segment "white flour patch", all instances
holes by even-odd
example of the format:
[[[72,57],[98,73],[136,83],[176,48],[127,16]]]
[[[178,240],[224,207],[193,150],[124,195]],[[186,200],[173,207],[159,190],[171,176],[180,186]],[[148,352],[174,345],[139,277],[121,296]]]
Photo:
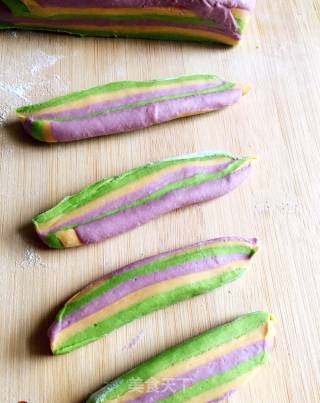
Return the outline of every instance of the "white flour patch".
[[[20,99],[26,102],[29,102],[29,100],[26,96],[26,92],[29,90],[31,85],[27,83],[25,84],[18,84],[15,86],[10,85],[10,83],[0,82],[0,91],[1,91],[9,95]]]
[[[258,200],[257,199],[254,206],[256,213],[260,214],[267,213],[272,213],[277,212],[285,214],[294,214],[298,212],[299,206],[298,202],[294,196],[286,194],[276,194],[265,198],[260,196]]]
[[[6,119],[10,112],[10,106],[6,104],[0,104],[0,127],[3,126],[6,120]]]
[[[52,55],[46,53],[40,50],[33,52],[25,50],[18,53],[14,61],[15,69],[10,65],[3,68],[0,72],[0,127],[6,124],[8,120],[15,117],[15,110],[17,107],[31,103],[36,103],[67,92],[68,87],[59,75],[50,73],[50,67],[54,66],[58,61],[64,58],[64,56]]]
[[[29,248],[24,251],[23,259],[19,262],[16,263],[22,268],[24,269],[39,268],[43,268],[48,266],[42,261],[42,260],[41,256],[32,248]]]
[[[13,31],[9,30],[11,31],[7,31],[7,34],[10,39],[14,39],[18,37],[18,33],[17,31]]]
[[[33,56],[33,64],[30,70],[31,74],[34,75],[49,67],[54,65],[55,64],[64,57],[60,56],[49,55],[47,54],[42,51],[38,51],[38,53]]]
[[[130,340],[128,344],[124,347],[123,346],[123,350],[130,349],[134,348],[141,340],[144,336],[144,331],[142,331],[139,333]]]

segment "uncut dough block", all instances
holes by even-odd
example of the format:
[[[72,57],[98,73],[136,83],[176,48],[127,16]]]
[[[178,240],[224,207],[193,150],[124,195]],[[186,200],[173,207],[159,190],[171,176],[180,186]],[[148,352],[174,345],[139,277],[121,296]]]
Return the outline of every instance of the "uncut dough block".
[[[107,239],[132,229],[164,214],[189,205],[214,199],[229,192],[241,184],[248,176],[251,170],[253,157],[236,158],[228,154],[213,152],[206,152],[172,158],[149,164],[129,171],[119,176],[105,178],[75,194],[64,199],[53,208],[37,216],[33,220],[36,231],[44,243],[53,248],[62,248],[78,246],[93,243]]]
[[[128,402],[143,403],[163,402],[168,403],[182,402],[195,403],[212,403],[224,400],[250,379],[268,360],[271,351],[273,347],[275,333],[274,318],[268,312],[256,312],[242,316],[235,320],[224,325],[214,328],[164,352],[119,377],[89,397],[87,403]]]
[[[162,39],[205,42],[214,43],[218,42],[229,45],[235,45],[241,40],[242,35],[255,8],[255,0],[200,0],[196,1],[182,0],[120,0],[103,2],[99,0],[47,0],[2,0],[0,4],[0,28],[13,28],[58,31],[72,34],[115,37]]]
[[[91,342],[137,318],[180,301],[202,294],[237,279],[243,275],[248,268],[251,259],[258,249],[257,239],[253,238],[225,237],[199,243],[138,261],[128,265],[95,281],[79,292],[67,302],[59,313],[49,331],[49,335],[52,352],[57,355],[69,352]]]
[[[45,103],[18,108],[17,113],[21,120],[26,131],[32,136],[38,140],[46,142],[63,142],[126,132],[147,127],[183,117],[217,110],[238,102],[247,89],[213,75],[198,74],[168,79],[145,81],[128,81],[116,82],[53,99]]]

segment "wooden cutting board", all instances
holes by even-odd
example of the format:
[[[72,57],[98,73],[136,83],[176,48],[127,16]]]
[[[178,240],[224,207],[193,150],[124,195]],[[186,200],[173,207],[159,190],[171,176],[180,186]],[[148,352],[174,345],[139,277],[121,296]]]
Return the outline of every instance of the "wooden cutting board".
[[[105,382],[170,346],[248,311],[268,309],[278,317],[278,336],[272,360],[251,383],[229,400],[235,403],[316,403],[320,401],[319,332],[320,260],[319,246],[320,224],[320,136],[320,0],[258,1],[257,11],[242,45],[233,49],[168,42],[93,38],[82,39],[53,34],[10,32],[0,32],[0,114],[1,118],[0,201],[1,261],[0,401],[4,403],[23,401],[30,403],[79,403]],[[207,149],[224,150],[240,155],[259,155],[259,161],[250,180],[234,192],[219,200],[169,214],[129,233],[103,243],[72,250],[48,250],[40,245],[29,223],[32,217],[50,207],[62,198],[103,177],[119,173],[153,160]],[[46,331],[58,306],[77,290],[100,275],[138,258],[220,235],[259,236],[263,248],[254,260],[251,272],[239,281],[216,291],[147,316],[86,347],[64,356],[49,356]],[[189,118],[134,133],[76,143],[52,145],[38,144],[27,137],[14,119],[14,107],[115,80],[158,78],[196,72],[208,72],[251,85],[253,90],[239,104],[218,113]]]

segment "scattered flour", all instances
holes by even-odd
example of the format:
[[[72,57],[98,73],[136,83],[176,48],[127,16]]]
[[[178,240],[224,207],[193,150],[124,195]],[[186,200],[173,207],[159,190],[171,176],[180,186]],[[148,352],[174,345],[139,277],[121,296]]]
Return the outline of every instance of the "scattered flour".
[[[20,106],[30,103],[37,102],[48,98],[48,94],[55,96],[67,92],[68,87],[59,75],[50,73],[49,68],[54,65],[65,56],[50,55],[41,50],[31,52],[27,49],[19,52],[15,58],[14,63],[17,69],[13,69],[11,64],[0,70],[0,127],[6,124],[9,119],[14,116],[15,109]]]
[[[123,347],[123,350],[130,349],[134,348],[141,340],[144,336],[144,331],[142,331],[139,333],[131,339],[127,345]]]
[[[9,35],[13,38],[17,38],[18,37],[18,33],[15,31],[9,31]]]
[[[7,104],[0,104],[0,127],[3,126],[6,120],[6,119],[10,112],[11,107]]]
[[[48,266],[42,261],[42,260],[41,256],[32,248],[27,248],[24,253],[23,258],[20,262],[16,262],[21,268],[25,269],[38,268],[43,268]]]
[[[18,83],[14,86],[7,82],[0,82],[0,90],[10,96],[16,97],[26,102],[29,102],[29,99],[25,96],[26,92],[30,89],[31,85],[30,83],[20,84],[18,84]]]
[[[57,56],[49,55],[45,53],[42,51],[38,51],[38,52],[33,59],[33,64],[31,67],[30,71],[32,75],[34,75],[51,66],[57,63],[57,61],[61,60],[63,57],[61,56]]]
[[[285,214],[293,214],[297,213],[299,206],[297,199],[291,195],[285,194],[276,194],[271,196],[261,197],[255,202],[254,208],[257,213],[270,213],[279,212]]]

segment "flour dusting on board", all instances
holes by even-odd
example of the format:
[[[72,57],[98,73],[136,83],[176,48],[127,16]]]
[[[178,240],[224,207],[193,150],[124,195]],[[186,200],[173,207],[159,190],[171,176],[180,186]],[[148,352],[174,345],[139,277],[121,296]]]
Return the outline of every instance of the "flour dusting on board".
[[[14,70],[11,66],[7,66],[0,71],[0,127],[4,125],[10,118],[14,116],[16,108],[29,103],[40,102],[48,98],[48,93],[51,97],[60,95],[68,91],[68,86],[63,81],[59,75],[50,73],[50,67],[54,66],[58,61],[64,58],[64,56],[48,54],[41,50],[30,52],[26,49],[25,51],[20,51],[13,62],[16,67]]]
[[[33,64],[30,70],[32,75],[34,75],[42,70],[47,68],[55,64],[56,64],[57,61],[62,59],[64,57],[60,56],[57,56],[49,55],[42,51],[39,51],[33,59],[34,59]]]
[[[141,340],[144,336],[144,332],[142,331],[137,334],[137,335],[133,337],[125,347],[123,347],[123,350],[130,349],[134,348]]]
[[[260,214],[273,213],[277,212],[284,214],[296,214],[299,208],[299,204],[297,200],[293,195],[285,194],[274,194],[272,195],[265,195],[265,197],[260,195],[258,199],[256,199],[254,207],[256,212]]]
[[[14,86],[9,83],[5,82],[0,82],[0,92],[2,91],[3,92],[10,96],[16,97],[19,98],[24,101],[27,102],[30,100],[25,95],[28,90],[29,90],[31,85],[28,83],[18,83]]]
[[[10,106],[6,104],[0,104],[0,127],[3,126],[6,120],[6,119],[10,112]],[[0,92],[1,94],[1,89]]]
[[[17,262],[17,263],[21,268],[26,269],[39,268],[43,268],[47,267],[46,263],[43,262],[41,256],[32,248],[27,248],[24,253],[23,258],[21,261]]]

